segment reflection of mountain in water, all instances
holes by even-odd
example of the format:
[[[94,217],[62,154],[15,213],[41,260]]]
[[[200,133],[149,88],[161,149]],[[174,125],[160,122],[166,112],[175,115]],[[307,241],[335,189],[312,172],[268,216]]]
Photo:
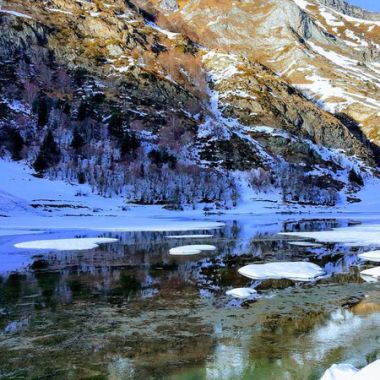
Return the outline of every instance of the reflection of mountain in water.
[[[237,274],[237,269],[245,264],[275,261],[309,260],[323,267],[327,273],[347,272],[351,266],[357,263],[357,253],[351,248],[330,244],[320,248],[310,247],[297,247],[288,244],[289,239],[277,234],[280,230],[291,231],[319,230],[335,227],[339,224],[334,220],[306,220],[266,226],[247,223],[229,222],[223,229],[214,231],[214,237],[209,239],[168,239],[166,232],[110,233],[103,236],[119,238],[120,243],[104,245],[94,250],[82,251],[54,252],[36,256],[29,270],[22,274],[14,274],[3,280],[2,289],[12,289],[10,299],[28,296],[28,292],[41,295],[43,300],[36,301],[39,297],[32,297],[33,302],[49,303],[53,298],[55,302],[70,303],[75,293],[81,295],[84,289],[91,294],[109,299],[122,299],[127,296],[152,297],[167,288],[190,286],[204,291],[200,293],[209,297],[229,287],[246,286],[254,283]],[[216,253],[206,253],[191,257],[174,257],[167,254],[171,247],[189,244],[214,244],[217,248]],[[7,300],[7,291],[2,302]]]

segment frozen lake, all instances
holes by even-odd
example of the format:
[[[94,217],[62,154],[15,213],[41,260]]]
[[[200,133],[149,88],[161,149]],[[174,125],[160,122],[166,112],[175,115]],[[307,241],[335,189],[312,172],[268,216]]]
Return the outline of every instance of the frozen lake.
[[[380,287],[378,282],[366,282],[360,276],[360,271],[377,265],[359,260],[358,255],[369,250],[369,246],[334,240],[330,235],[326,242],[279,233],[321,231],[343,227],[343,231],[372,230],[380,223],[380,218],[374,216],[360,224],[348,218],[332,219],[301,219],[294,216],[275,222],[257,222],[254,217],[225,221],[224,227],[178,231],[157,231],[137,232],[69,230],[19,231],[0,232],[0,378],[70,378],[149,379],[317,379],[334,363],[348,362],[361,368],[380,355]],[[247,264],[307,261],[321,267],[325,275],[310,281],[294,281],[287,279],[254,280],[240,275],[237,270]],[[235,298],[225,293],[235,288],[256,289],[247,299]],[[169,249],[191,245],[192,255],[169,255]],[[197,252],[195,247],[206,246],[217,249]],[[69,239],[86,238],[80,245]],[[380,248],[372,241],[371,248]],[[53,241],[42,244],[41,240]]]

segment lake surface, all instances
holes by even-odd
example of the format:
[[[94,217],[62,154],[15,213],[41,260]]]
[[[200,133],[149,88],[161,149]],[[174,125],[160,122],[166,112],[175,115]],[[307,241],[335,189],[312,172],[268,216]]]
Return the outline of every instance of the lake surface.
[[[294,246],[288,243],[299,239],[278,235],[278,232],[323,230],[346,225],[348,221],[331,219],[297,220],[272,223],[256,223],[252,220],[230,221],[222,229],[176,233],[170,232],[99,233],[84,231],[52,231],[25,236],[0,237],[0,378],[101,379],[319,379],[325,370],[334,363],[347,362],[361,367],[380,356],[380,283],[367,283],[360,278],[359,271],[370,266],[360,263],[357,255],[367,249],[330,243],[319,247]],[[322,266],[329,275],[315,282],[297,283],[287,280],[254,281],[239,275],[237,270],[246,264],[279,261],[294,261],[307,260]],[[77,236],[118,238],[119,242],[104,245],[92,250],[59,252],[14,250],[14,242]],[[193,256],[175,257],[168,255],[169,248],[188,244],[211,244],[217,247],[216,251]],[[231,288],[253,286],[258,292],[257,299],[247,301],[230,298],[224,293]],[[206,239],[167,239],[169,235],[202,234],[214,235]],[[12,262],[15,257],[26,259]]]

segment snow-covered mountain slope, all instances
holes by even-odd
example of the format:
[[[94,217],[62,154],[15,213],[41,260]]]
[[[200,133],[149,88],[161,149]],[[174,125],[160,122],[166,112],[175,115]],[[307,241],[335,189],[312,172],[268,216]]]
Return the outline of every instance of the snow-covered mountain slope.
[[[101,1],[48,0],[39,2],[10,0],[0,8],[0,90],[0,155],[24,160],[42,177],[78,184],[101,196],[114,197],[145,205],[157,204],[179,209],[184,205],[208,204],[207,209],[228,209],[249,203],[257,194],[272,193],[280,203],[329,206],[358,202],[357,193],[377,176],[378,149],[376,137],[378,132],[378,22],[374,19],[352,21],[352,12],[330,7],[324,3],[287,0],[230,2],[182,1]],[[30,199],[23,206],[5,184],[2,195],[3,203],[28,207]],[[363,26],[359,42],[354,31]],[[50,207],[37,205],[36,210]],[[344,22],[344,29],[335,24]]]
[[[171,11],[164,11],[168,19],[173,21],[174,26],[180,18],[196,33],[200,43],[212,48],[220,49],[227,53],[241,54],[264,64],[289,81],[325,109],[333,113],[345,114],[359,124],[368,139],[380,145],[380,15],[361,11],[356,7],[352,7],[343,1],[317,0],[269,0],[228,2],[230,1],[212,2],[208,0],[190,0],[178,2],[178,7]],[[154,1],[158,8],[162,2]]]

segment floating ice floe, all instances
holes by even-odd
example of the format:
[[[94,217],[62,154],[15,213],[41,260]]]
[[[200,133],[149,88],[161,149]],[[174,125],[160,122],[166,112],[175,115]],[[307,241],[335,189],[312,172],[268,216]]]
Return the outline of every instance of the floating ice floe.
[[[213,236],[214,235],[209,235],[203,234],[205,235],[198,234],[200,235],[176,235],[166,236],[166,238],[171,239],[188,239],[192,238],[197,239],[208,238],[212,238]]]
[[[185,245],[187,246],[182,246],[173,248],[169,250],[169,254],[174,255],[194,255],[199,254],[203,251],[212,251],[216,250],[216,247],[211,245]]]
[[[228,290],[226,293],[226,295],[242,299],[251,297],[257,293],[258,292],[254,289],[250,288],[233,288],[235,289]]]
[[[380,250],[375,250],[377,251],[371,251],[363,253],[358,255],[362,260],[378,262],[380,262]]]
[[[366,281],[369,282],[376,282],[380,280],[380,267],[375,267],[373,268],[367,269],[360,272],[361,277]]]
[[[315,264],[307,262],[274,262],[276,263],[258,264],[250,264],[239,269],[238,272],[242,275],[252,279],[262,280],[269,279],[288,279],[296,281],[309,281],[325,274],[324,270],[322,268]]]
[[[304,247],[322,247],[322,244],[310,242],[304,241],[295,241],[293,242],[289,242],[288,244],[290,245]]]
[[[14,246],[17,248],[32,249],[49,249],[61,251],[74,250],[84,250],[97,248],[101,244],[109,243],[113,243],[118,241],[118,239],[110,238],[74,238],[72,239],[65,239],[43,240],[29,241],[15,244]]]
[[[320,380],[378,380],[380,376],[380,359],[371,363],[365,367],[360,370],[349,364],[335,364],[330,367],[324,374]]]
[[[366,225],[357,225],[350,227],[338,228],[327,231],[294,232],[289,232],[279,233],[282,235],[291,236],[295,236],[307,239],[313,239],[318,241],[328,243],[342,243],[349,246],[380,245],[380,224],[368,224]]]

